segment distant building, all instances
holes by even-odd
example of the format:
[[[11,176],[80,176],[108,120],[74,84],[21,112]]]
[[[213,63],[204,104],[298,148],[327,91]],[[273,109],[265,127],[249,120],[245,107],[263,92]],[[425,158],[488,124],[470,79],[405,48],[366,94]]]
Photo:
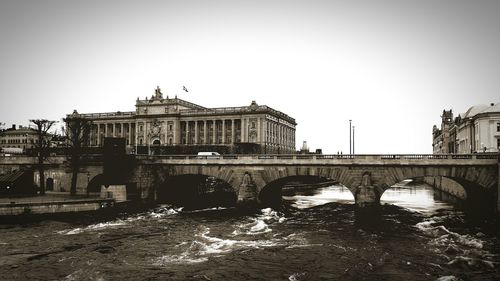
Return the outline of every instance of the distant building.
[[[12,125],[12,127],[0,132],[0,148],[20,148],[24,150],[29,149],[34,147],[38,142],[37,132],[33,129],[28,127],[20,126],[16,129],[16,125]]]
[[[487,105],[477,105],[470,108],[464,113],[458,115],[455,119],[451,110],[447,111],[443,110],[441,126],[439,129],[435,124],[433,130],[433,153],[458,153],[465,154],[469,153],[496,152],[500,152],[500,103]]]
[[[307,141],[303,141],[303,144],[299,152],[301,154],[308,154],[309,152],[309,148],[307,144]]]
[[[151,98],[137,99],[135,104],[136,110],[131,112],[93,113],[76,115],[89,119],[93,122],[89,146],[103,146],[105,137],[121,137],[126,139],[126,144],[129,149],[135,149],[144,151],[144,148],[165,148],[179,146],[200,146],[225,147],[227,151],[235,151],[231,148],[249,145],[258,149],[254,152],[263,153],[295,153],[295,119],[279,111],[264,105],[259,105],[254,101],[248,106],[236,107],[208,108],[177,98],[164,98],[159,86]]]

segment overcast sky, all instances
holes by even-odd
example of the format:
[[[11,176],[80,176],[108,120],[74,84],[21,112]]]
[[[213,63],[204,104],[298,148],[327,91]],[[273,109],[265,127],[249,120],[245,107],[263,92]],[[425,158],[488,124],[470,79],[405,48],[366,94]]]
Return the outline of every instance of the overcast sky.
[[[317,1],[313,0],[295,1],[254,0],[250,1],[82,1],[0,0],[0,123],[27,125],[30,118],[60,119],[75,109],[82,113],[121,111],[134,111],[136,97],[152,96],[157,85],[171,97],[177,95],[181,98],[208,107],[241,106],[250,104],[252,100],[270,106],[295,118],[298,124],[296,133],[297,147],[306,139],[311,149],[322,148],[325,153],[349,152],[349,118],[355,126],[356,153],[432,153],[432,126],[439,123],[443,108],[463,113],[472,105],[500,101],[500,1],[419,0],[415,1]],[[183,84],[189,89],[188,94],[182,91]]]

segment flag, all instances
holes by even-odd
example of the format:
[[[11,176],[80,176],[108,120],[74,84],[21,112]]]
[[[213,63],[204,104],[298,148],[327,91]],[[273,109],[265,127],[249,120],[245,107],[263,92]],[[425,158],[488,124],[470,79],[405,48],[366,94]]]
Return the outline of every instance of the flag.
[[[187,88],[184,86],[183,85],[183,90],[186,92],[188,92]]]

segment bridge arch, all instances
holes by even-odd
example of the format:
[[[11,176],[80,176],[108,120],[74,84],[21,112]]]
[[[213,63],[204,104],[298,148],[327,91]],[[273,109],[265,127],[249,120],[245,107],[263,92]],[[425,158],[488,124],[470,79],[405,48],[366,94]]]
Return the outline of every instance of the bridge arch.
[[[406,179],[411,179],[429,177],[439,178],[440,177],[449,179],[462,186],[465,191],[467,201],[472,202],[487,200],[483,202],[491,203],[490,200],[494,200],[497,182],[497,171],[490,168],[484,167],[465,166],[465,167],[446,166],[442,167],[407,167],[387,168],[386,173],[386,179],[383,183],[379,185],[380,194],[395,184]]]
[[[101,190],[102,185],[106,184],[105,183],[105,178],[103,174],[97,174],[88,182],[86,190],[88,191],[86,192],[90,192],[94,193],[102,191]]]
[[[353,195],[355,197],[357,189],[356,188],[356,176],[362,172],[346,166],[315,167],[299,166],[297,167],[269,167],[259,173],[260,177],[262,180],[262,184],[257,184],[258,190],[258,199],[261,204],[269,206],[270,205],[276,205],[281,198],[281,189],[280,184],[294,178],[306,177],[311,178],[320,178],[332,180],[346,187]]]
[[[261,204],[265,206],[275,206],[280,204],[283,194],[283,188],[288,185],[306,186],[311,185],[314,187],[308,187],[307,190],[312,190],[340,183],[332,179],[328,178],[324,176],[314,175],[291,175],[289,176],[281,177],[271,182],[266,184],[260,191],[258,195],[258,199]],[[296,191],[300,191],[300,187],[299,189]]]
[[[235,206],[237,202],[237,194],[230,184],[223,180],[215,177],[202,174],[181,174],[179,175],[172,175],[168,177],[164,181],[160,183],[156,190],[156,198],[158,202],[163,202],[185,207],[189,209],[198,209],[210,207],[225,206]]]
[[[385,180],[381,181],[379,185],[382,188],[386,189],[406,179],[412,179],[424,177],[444,177],[449,178],[459,183],[466,188],[469,186],[479,187],[488,190],[492,190],[497,184],[497,171],[485,167],[463,166],[465,167],[447,166],[433,167],[385,167]]]

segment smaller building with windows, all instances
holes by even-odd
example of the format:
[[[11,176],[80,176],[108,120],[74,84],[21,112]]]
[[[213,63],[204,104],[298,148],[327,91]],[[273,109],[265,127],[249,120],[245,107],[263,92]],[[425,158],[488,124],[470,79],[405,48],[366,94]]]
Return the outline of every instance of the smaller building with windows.
[[[36,130],[28,127],[22,126],[16,127],[16,125],[12,125],[12,127],[0,132],[0,148],[20,148],[24,150],[33,148],[38,142],[38,138]]]
[[[435,124],[433,130],[433,153],[460,153],[462,154],[488,152],[500,152],[500,103],[492,103],[489,105],[478,105],[470,107],[466,112],[460,114],[454,118],[452,111],[443,111],[441,126],[439,130]]]

